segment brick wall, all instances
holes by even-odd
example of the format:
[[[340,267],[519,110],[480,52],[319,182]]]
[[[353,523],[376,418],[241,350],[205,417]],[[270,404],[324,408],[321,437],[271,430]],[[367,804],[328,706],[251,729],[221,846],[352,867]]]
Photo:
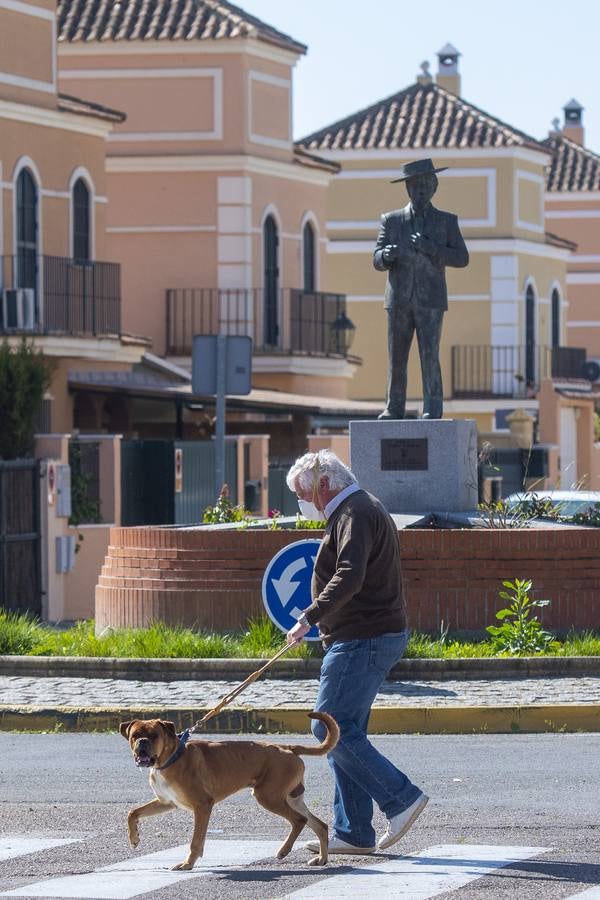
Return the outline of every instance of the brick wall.
[[[501,604],[498,595],[502,580],[533,579],[535,597],[552,600],[539,616],[547,627],[561,631],[600,628],[600,529],[552,528],[524,530],[406,530],[399,532],[403,582],[412,629],[439,633],[442,622],[453,631],[481,630],[494,622],[494,614]],[[147,527],[111,529],[110,545],[96,590],[95,611],[97,627],[143,627],[156,620],[215,630],[245,628],[247,619],[262,614],[261,583],[268,561],[287,543],[320,535],[313,531],[279,531],[186,529]]]

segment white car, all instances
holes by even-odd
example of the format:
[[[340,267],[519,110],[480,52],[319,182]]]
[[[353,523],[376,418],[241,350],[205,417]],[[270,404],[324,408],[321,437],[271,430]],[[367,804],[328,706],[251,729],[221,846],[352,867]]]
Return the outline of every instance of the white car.
[[[565,491],[560,490],[552,491],[540,490],[542,491],[526,491],[514,493],[504,499],[510,510],[520,503],[537,498],[542,501],[549,500],[561,518],[570,518],[579,513],[586,512],[596,504],[600,504],[600,492],[571,490]]]

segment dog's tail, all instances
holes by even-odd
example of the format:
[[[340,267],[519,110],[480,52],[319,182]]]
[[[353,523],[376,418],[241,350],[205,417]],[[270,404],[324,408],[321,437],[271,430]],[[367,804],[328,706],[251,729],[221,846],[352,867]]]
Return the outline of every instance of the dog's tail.
[[[304,755],[317,756],[324,755],[333,749],[336,745],[338,741],[340,733],[339,726],[333,717],[327,713],[323,712],[312,712],[308,714],[310,718],[317,719],[323,722],[327,728],[327,734],[323,742],[316,747],[301,745],[293,745],[288,748],[298,755]]]

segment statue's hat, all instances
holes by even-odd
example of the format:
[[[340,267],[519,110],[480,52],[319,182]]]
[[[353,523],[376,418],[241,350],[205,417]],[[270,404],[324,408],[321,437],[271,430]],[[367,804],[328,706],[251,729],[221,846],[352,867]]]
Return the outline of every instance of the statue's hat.
[[[443,167],[435,168],[433,162],[430,158],[411,161],[400,167],[399,177],[392,180],[391,183],[395,183],[404,181],[412,177],[423,175],[432,174],[446,170],[448,167]]]

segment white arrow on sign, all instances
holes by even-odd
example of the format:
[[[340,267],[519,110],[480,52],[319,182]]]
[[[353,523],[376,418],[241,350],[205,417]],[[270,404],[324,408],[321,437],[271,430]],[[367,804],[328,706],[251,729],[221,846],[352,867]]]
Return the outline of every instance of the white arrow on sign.
[[[286,568],[279,579],[273,578],[272,582],[279,597],[280,601],[284,607],[288,604],[300,583],[292,580],[300,571],[306,567],[306,558],[300,557],[292,561]]]

